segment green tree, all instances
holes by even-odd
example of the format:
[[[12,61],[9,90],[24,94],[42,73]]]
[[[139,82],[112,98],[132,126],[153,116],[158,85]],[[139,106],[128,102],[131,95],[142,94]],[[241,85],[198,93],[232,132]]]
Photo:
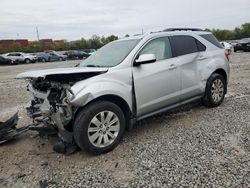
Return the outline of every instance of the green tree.
[[[108,43],[108,41],[106,37],[102,36],[101,38],[101,42],[103,46],[104,45]]]
[[[33,42],[27,47],[26,47],[24,51],[27,52],[31,53],[34,52],[40,52],[44,50],[42,44],[40,42],[36,41],[34,42]]]
[[[97,49],[103,46],[101,42],[101,38],[99,36],[95,35],[93,35],[89,40],[89,46],[90,44],[89,48]]]
[[[10,47],[10,51],[17,52],[24,50],[23,49],[23,47],[18,43],[13,43]]]
[[[250,23],[246,23],[244,24],[243,24],[239,27],[237,27],[233,30],[219,29],[215,29],[209,30],[211,29],[205,29],[206,31],[210,31],[220,40],[235,40],[245,38],[249,38],[250,36]]]
[[[112,35],[111,35],[107,37],[108,42],[110,42],[114,41],[118,39],[118,36]]]
[[[5,48],[0,45],[0,54],[6,53],[7,51]]]
[[[250,37],[250,23],[244,23],[246,24],[242,24],[241,29],[241,33],[244,38],[246,38]]]

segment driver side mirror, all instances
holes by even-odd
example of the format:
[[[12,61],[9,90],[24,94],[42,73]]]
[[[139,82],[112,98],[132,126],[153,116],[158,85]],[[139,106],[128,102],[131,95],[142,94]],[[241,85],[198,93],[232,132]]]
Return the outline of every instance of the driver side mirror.
[[[140,55],[138,59],[135,60],[135,65],[145,64],[152,63],[156,61],[156,58],[154,54],[144,54]]]

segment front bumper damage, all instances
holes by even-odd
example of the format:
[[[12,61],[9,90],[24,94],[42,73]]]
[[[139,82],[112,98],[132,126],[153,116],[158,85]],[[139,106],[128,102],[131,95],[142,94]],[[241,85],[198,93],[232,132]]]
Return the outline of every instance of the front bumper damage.
[[[2,144],[13,139],[24,131],[26,131],[26,128],[22,129],[24,128],[18,130],[16,127],[18,120],[18,113],[17,113],[11,117],[11,118],[4,122],[0,122],[0,144]]]
[[[46,82],[38,83],[42,85],[37,86],[38,82],[31,81],[31,83],[27,86],[27,90],[31,92],[33,96],[30,105],[26,108],[28,117],[33,118],[33,123],[29,125],[19,128],[16,127],[18,120],[18,113],[17,113],[5,122],[1,123],[0,121],[0,145],[6,142],[14,139],[18,136],[28,131],[37,131],[40,136],[51,135],[57,134],[61,140],[53,146],[56,152],[70,154],[77,150],[73,137],[73,133],[70,129],[72,128],[73,111],[71,111],[76,109],[70,105],[68,99],[67,95],[73,96],[72,92],[69,90],[69,86],[54,82]],[[40,91],[37,89],[45,89],[41,87],[46,85],[46,92]]]
[[[17,128],[18,119],[18,113],[16,113],[10,118],[6,121],[4,122],[0,122],[0,144],[6,143],[7,142],[13,140],[20,135],[27,132],[28,131],[36,131],[40,133],[38,134],[42,136],[47,135],[57,134],[57,129],[53,127],[40,126],[40,124],[38,123],[34,123],[23,127]]]
[[[43,82],[42,84],[50,84],[46,91],[39,91],[38,88],[34,88],[34,83],[27,86],[27,90],[31,92],[33,96],[30,106],[26,108],[28,117],[32,118],[35,123],[41,123],[47,127],[52,127],[57,130],[57,134],[61,141],[54,145],[54,149],[56,152],[69,154],[74,152],[77,148],[74,142],[73,133],[72,131],[73,115],[76,109],[69,104],[68,96],[72,97],[73,93],[70,90],[68,85],[64,85],[60,83],[54,82]]]
[[[74,142],[73,131],[73,126],[75,115],[80,105],[73,105],[70,101],[74,100],[75,95],[71,90],[72,86],[79,82],[99,75],[104,73],[109,70],[106,68],[97,68],[75,67],[71,68],[62,68],[42,70],[38,70],[26,72],[20,74],[15,77],[18,79],[25,79],[29,81],[27,89],[32,96],[32,99],[29,106],[26,108],[28,116],[34,120],[32,121],[36,124],[42,125],[56,129],[58,135],[61,140],[62,141],[58,144],[53,147],[58,152],[72,152],[73,148],[77,148]],[[67,151],[68,147],[70,149]],[[83,88],[84,86],[80,87]]]

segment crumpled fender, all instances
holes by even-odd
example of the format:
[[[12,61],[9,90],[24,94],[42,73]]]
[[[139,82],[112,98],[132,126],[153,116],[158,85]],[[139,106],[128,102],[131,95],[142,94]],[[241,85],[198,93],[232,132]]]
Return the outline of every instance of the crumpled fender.
[[[105,81],[100,81],[93,83],[89,84],[86,86],[76,94],[72,100],[70,100],[70,104],[74,106],[83,106],[90,102],[91,101],[99,97],[107,95],[114,95],[119,97],[125,100],[132,111],[132,86],[128,84],[125,84],[121,82],[113,80],[114,81],[106,80],[108,81],[103,80]]]

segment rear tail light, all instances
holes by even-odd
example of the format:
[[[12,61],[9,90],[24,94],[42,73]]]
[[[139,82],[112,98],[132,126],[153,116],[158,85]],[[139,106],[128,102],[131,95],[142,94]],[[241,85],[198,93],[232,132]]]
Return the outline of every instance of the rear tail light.
[[[224,54],[228,61],[229,61],[230,52],[226,50],[225,49]]]

